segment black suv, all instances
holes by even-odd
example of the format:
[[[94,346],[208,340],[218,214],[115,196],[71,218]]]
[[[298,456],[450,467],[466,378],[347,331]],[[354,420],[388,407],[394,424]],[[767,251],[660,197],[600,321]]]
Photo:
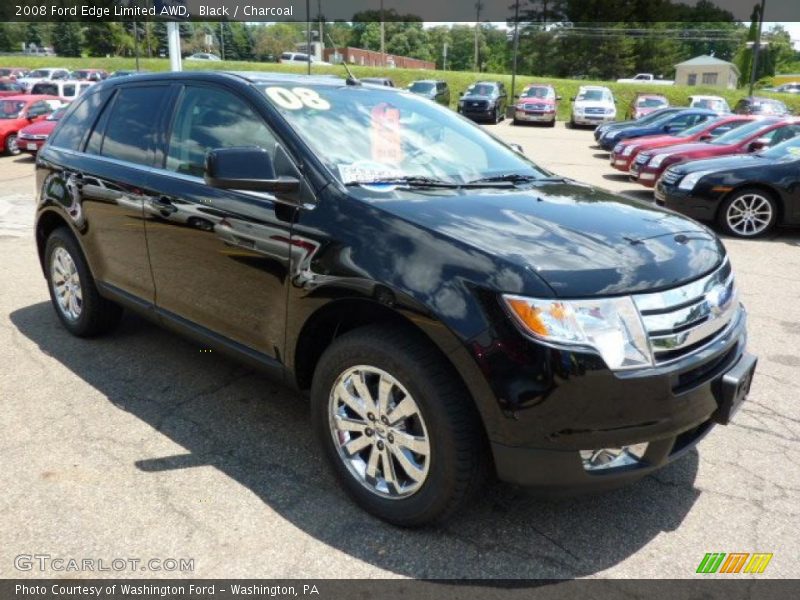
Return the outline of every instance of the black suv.
[[[483,81],[472,84],[462,94],[458,103],[458,112],[469,118],[478,121],[486,121],[497,123],[505,118],[508,96],[503,82]]]
[[[323,77],[199,72],[139,75],[99,82],[73,103],[37,159],[38,208],[34,234],[56,314],[71,333],[88,338],[111,330],[126,307],[238,358],[309,394],[313,427],[342,484],[362,507],[393,523],[412,527],[453,514],[490,474],[518,484],[568,490],[593,490],[635,481],[688,451],[716,423],[726,423],[747,394],[756,359],[746,352],[745,316],[723,245],[708,229],[679,215],[552,175],[455,113],[405,92]]]

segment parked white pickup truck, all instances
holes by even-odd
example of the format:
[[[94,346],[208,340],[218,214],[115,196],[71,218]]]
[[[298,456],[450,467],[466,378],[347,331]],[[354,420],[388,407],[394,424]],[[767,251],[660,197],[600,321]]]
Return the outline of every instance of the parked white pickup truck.
[[[631,84],[644,84],[642,83],[657,85],[673,85],[675,81],[669,80],[657,79],[652,73],[640,73],[631,78],[618,79],[616,83]]]

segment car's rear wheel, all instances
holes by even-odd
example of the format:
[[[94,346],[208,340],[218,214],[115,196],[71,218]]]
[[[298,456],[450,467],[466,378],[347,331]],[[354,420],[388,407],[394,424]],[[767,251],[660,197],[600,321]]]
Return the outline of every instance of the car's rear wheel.
[[[724,232],[737,237],[748,238],[754,238],[765,234],[773,228],[777,220],[778,212],[777,203],[773,195],[763,190],[755,188],[747,188],[734,193],[723,203],[718,216],[718,223]]]
[[[478,488],[486,472],[488,456],[478,414],[467,392],[451,369],[432,347],[417,335],[395,328],[371,326],[352,331],[337,339],[324,352],[315,371],[311,393],[314,427],[327,455],[344,487],[361,507],[378,517],[399,526],[418,526],[442,520],[454,513]]]
[[[19,150],[17,135],[15,134],[9,134],[6,138],[4,146],[5,153],[9,155],[16,155],[20,154],[20,148]]]
[[[68,229],[61,227],[54,230],[47,239],[45,250],[45,272],[52,303],[61,322],[70,333],[80,337],[88,337],[105,333],[118,324],[122,314],[121,307],[99,295],[93,278],[79,246]]]

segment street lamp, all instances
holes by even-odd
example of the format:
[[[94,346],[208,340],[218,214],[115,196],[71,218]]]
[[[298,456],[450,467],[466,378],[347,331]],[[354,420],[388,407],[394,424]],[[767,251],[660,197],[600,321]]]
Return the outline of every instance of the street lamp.
[[[748,95],[752,96],[755,84],[759,51],[761,43],[762,28],[764,19],[765,4],[766,0],[761,0],[761,4],[758,13],[758,21],[757,36],[754,44],[753,45],[753,51],[750,82]]]

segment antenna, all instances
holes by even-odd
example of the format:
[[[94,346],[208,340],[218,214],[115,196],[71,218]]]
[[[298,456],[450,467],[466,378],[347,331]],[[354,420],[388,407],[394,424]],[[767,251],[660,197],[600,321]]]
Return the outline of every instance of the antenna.
[[[348,66],[346,62],[343,57],[342,64],[347,72],[346,85],[361,85],[360,80],[353,75]],[[333,50],[336,56],[336,46],[329,32],[327,36]]]

